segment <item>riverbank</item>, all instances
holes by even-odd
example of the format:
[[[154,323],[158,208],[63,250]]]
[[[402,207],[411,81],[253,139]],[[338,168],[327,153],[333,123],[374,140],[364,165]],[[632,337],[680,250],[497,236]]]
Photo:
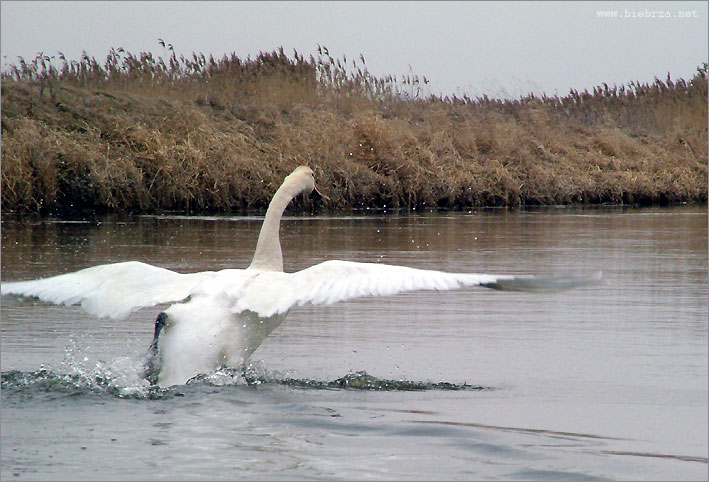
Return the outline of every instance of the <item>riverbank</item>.
[[[376,78],[368,72],[363,58],[349,64],[322,53],[317,59],[271,52],[250,60],[232,56],[217,60],[198,56],[163,59],[112,51],[102,65],[93,59],[55,65],[49,60],[35,60],[2,75],[2,212],[56,212],[81,211],[146,213],[170,210],[198,213],[264,208],[285,175],[301,163],[313,167],[320,188],[329,199],[299,198],[296,205],[334,210],[372,207],[408,208],[621,203],[657,205],[707,201],[707,65],[701,66],[692,80],[658,80],[618,87],[600,87],[589,93],[570,92],[566,97],[528,97],[514,101],[424,96],[426,78]]]

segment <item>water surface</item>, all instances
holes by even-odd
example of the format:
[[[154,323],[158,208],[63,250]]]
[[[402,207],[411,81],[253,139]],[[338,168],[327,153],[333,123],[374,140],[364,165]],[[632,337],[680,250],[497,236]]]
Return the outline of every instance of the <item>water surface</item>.
[[[161,307],[140,311],[124,322],[95,319],[76,307],[53,306],[32,300],[2,299],[2,479],[354,479],[705,480],[707,476],[707,208],[682,207],[669,209],[555,209],[414,215],[291,217],[284,219],[281,234],[286,271],[294,271],[331,258],[467,272],[540,274],[603,271],[606,284],[557,294],[502,293],[481,289],[354,300],[330,306],[296,308],[255,353],[248,369],[221,371],[184,386],[160,391],[138,377],[140,361],[152,337],[152,324]],[[137,260],[184,272],[247,266],[250,261],[261,220],[257,217],[127,216],[75,221],[49,219],[2,220],[2,279],[33,279],[110,262]]]

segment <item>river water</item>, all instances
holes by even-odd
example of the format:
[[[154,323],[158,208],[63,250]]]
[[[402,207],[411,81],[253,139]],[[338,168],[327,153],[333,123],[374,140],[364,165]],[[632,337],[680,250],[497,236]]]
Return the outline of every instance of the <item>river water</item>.
[[[294,271],[331,258],[465,272],[538,274],[603,271],[605,284],[554,294],[505,293],[476,288],[453,292],[422,292],[295,309],[254,354],[249,367],[220,371],[186,385],[163,390],[150,387],[137,375],[160,307],[139,312],[123,323],[93,318],[80,309],[8,297],[2,299],[2,347],[1,479],[223,480],[230,479],[603,480],[706,480],[708,475],[707,207],[679,207],[659,209],[578,209],[500,210],[412,215],[286,216],[280,228],[286,271]],[[249,264],[260,225],[260,217],[118,216],[76,221],[45,218],[4,219],[2,223],[2,279],[32,279],[111,262],[138,260],[184,272],[243,267]]]

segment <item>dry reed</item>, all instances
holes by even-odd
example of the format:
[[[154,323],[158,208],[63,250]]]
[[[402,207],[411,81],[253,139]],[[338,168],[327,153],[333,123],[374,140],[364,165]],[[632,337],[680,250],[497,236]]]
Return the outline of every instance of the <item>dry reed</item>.
[[[570,92],[566,97],[527,96],[516,100],[422,96],[425,79],[412,75],[377,78],[368,72],[364,57],[335,59],[322,47],[317,58],[279,50],[243,60],[234,54],[217,59],[199,54],[178,57],[167,43],[164,58],[145,53],[136,55],[112,49],[103,63],[84,55],[80,62],[40,55],[27,63],[23,58],[2,75],[2,212],[41,212],[94,211],[148,212],[164,210],[195,212],[264,208],[285,174],[298,164],[311,164],[330,201],[302,198],[296,204],[310,206],[326,202],[327,209],[499,206],[583,203],[663,204],[707,201],[707,64],[700,66],[692,79],[664,80]]]

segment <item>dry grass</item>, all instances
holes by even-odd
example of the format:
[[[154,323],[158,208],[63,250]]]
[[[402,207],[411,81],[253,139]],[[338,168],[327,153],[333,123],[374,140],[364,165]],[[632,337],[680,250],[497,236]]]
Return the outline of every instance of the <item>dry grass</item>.
[[[529,97],[513,101],[439,97],[420,98],[422,80],[415,76],[375,78],[367,71],[364,60],[333,59],[325,48],[317,58],[289,57],[281,50],[245,59],[231,55],[218,60],[195,54],[189,59],[171,54],[164,59],[112,50],[103,64],[87,56],[80,62],[57,61],[42,55],[28,63],[23,61],[2,75],[2,211],[57,212],[78,210],[139,212],[173,210],[196,212],[264,208],[285,174],[300,163],[312,166],[322,188],[330,198],[327,209],[378,207],[420,208],[425,207],[513,206],[526,204],[611,203],[663,204],[707,201],[707,65],[702,65],[692,79],[596,88],[593,93],[572,91],[565,98]],[[297,204],[323,203],[318,199],[299,198]]]

